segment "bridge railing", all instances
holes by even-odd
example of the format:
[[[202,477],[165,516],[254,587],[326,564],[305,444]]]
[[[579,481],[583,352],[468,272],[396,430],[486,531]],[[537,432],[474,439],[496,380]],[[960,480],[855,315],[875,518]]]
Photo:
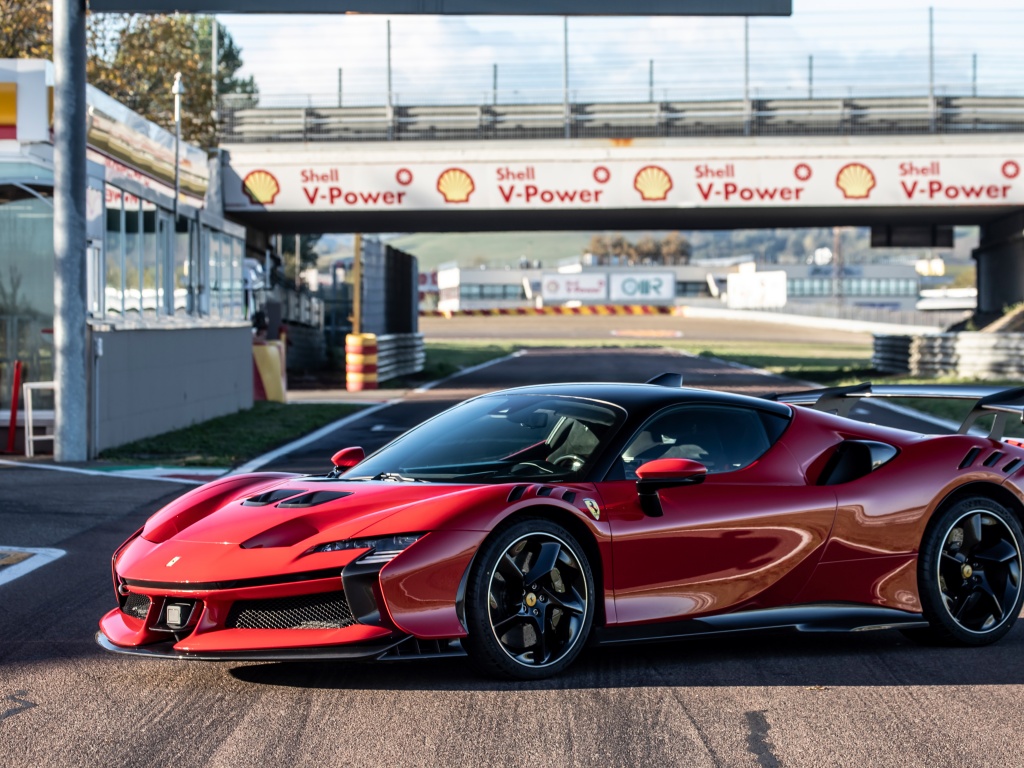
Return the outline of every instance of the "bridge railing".
[[[1024,96],[981,96],[946,93],[936,97],[885,95],[847,97],[597,101],[416,104],[361,104],[342,106],[330,103],[330,97],[234,97],[222,99],[220,132],[223,143],[346,141],[530,139],[576,138],[833,135],[1024,132]]]

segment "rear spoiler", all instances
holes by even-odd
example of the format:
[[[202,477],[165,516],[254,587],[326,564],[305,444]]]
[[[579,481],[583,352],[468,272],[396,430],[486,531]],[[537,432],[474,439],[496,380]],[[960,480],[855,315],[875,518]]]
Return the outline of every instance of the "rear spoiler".
[[[790,393],[768,395],[766,399],[797,405],[806,405],[816,409],[846,417],[859,398],[906,398],[964,400],[974,400],[975,404],[958,429],[959,433],[966,434],[980,417],[995,414],[989,436],[993,440],[1002,440],[1008,418],[1012,415],[1024,423],[1024,387],[1011,388],[965,385],[887,385],[875,386],[869,382],[850,386],[827,388]]]

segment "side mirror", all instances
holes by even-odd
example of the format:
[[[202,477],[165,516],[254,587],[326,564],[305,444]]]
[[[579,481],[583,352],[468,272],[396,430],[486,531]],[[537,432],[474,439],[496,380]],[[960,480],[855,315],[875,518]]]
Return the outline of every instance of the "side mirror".
[[[343,472],[355,466],[363,460],[365,456],[363,448],[356,446],[342,449],[335,453],[331,459],[333,467],[332,476],[338,476]]]
[[[707,469],[703,464],[689,459],[659,459],[642,464],[636,471],[638,477],[637,490],[642,511],[648,516],[657,517],[664,515],[658,494],[659,490],[685,485],[702,483],[706,476]]]

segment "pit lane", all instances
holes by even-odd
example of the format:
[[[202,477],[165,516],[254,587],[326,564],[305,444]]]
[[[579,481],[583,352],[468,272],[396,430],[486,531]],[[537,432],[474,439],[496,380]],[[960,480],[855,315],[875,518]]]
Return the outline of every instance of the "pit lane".
[[[209,663],[145,660],[105,654],[92,641],[98,617],[112,605],[109,554],[153,511],[190,486],[0,466],[0,540],[11,547],[58,547],[68,554],[0,588],[0,753],[6,765],[78,766],[397,765],[776,766],[867,765],[1019,765],[1019,699],[1024,687],[1024,626],[1019,626],[997,645],[981,650],[919,648],[890,631],[852,635],[763,634],[587,651],[564,676],[533,684],[482,680],[460,659],[382,665]],[[778,388],[779,381],[702,358],[687,358],[657,350],[540,350],[506,364],[489,366],[379,412],[338,439],[384,441],[424,415],[478,391],[540,380],[642,380],[665,370],[680,370],[690,383],[752,392]],[[336,441],[286,459],[322,470]]]

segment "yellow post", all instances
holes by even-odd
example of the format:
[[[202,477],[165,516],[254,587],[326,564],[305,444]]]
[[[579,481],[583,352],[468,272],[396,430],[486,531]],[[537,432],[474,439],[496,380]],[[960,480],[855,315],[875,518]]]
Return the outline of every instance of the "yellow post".
[[[361,233],[356,233],[354,237],[353,252],[354,257],[353,266],[353,301],[352,324],[352,334],[361,334],[361,307],[362,299],[361,295],[362,281],[361,246]]]

